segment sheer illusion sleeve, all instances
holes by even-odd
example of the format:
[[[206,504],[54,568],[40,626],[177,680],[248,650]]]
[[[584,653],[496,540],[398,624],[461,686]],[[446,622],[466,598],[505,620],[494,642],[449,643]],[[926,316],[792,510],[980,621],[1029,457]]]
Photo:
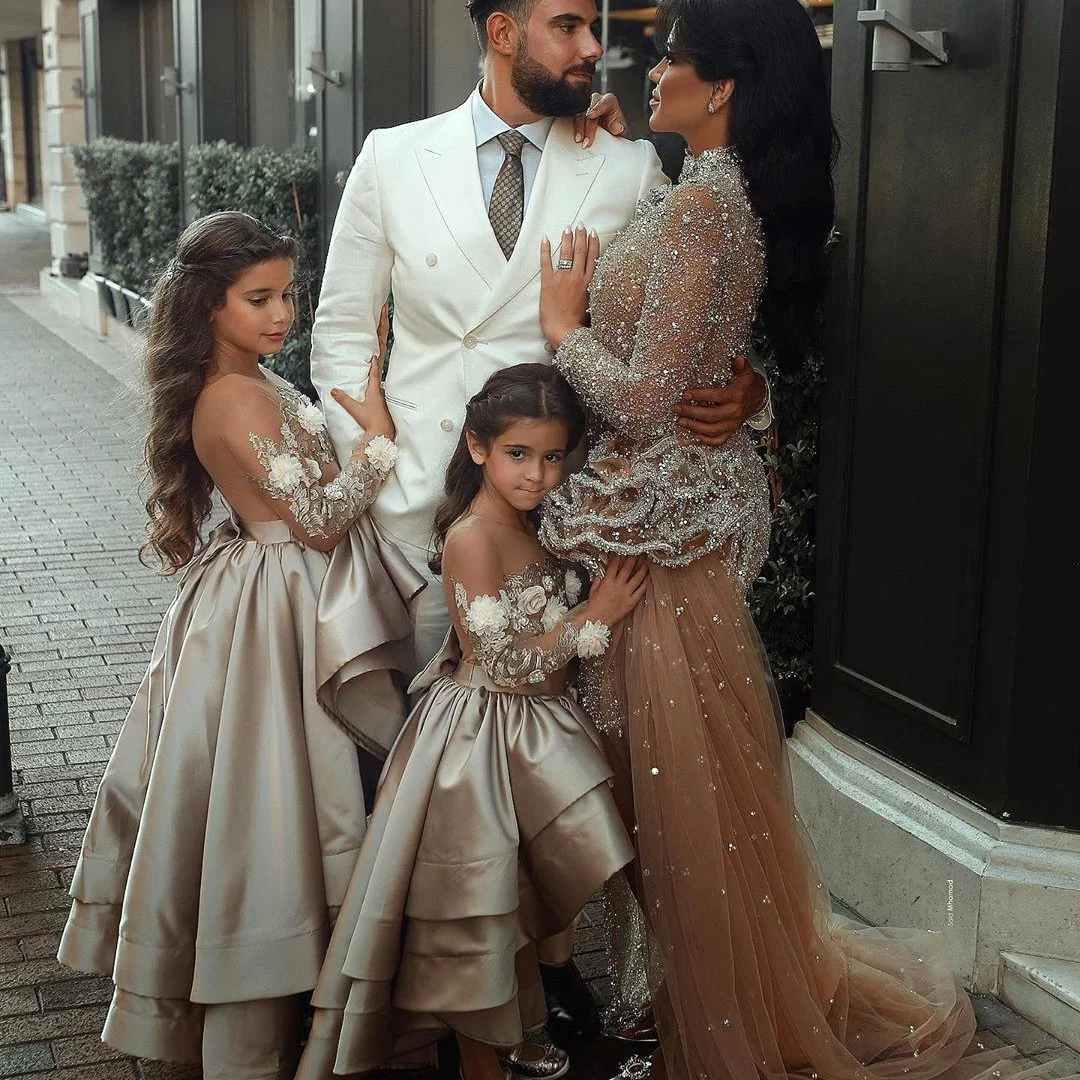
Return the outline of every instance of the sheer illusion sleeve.
[[[251,395],[238,408],[226,440],[250,481],[273,511],[288,524],[296,538],[322,550],[330,549],[375,500],[397,459],[396,444],[382,435],[364,440],[339,470],[320,409],[307,401],[293,401],[290,394],[279,409],[266,395]]]
[[[499,561],[493,549],[467,543],[444,553],[443,570],[447,590],[452,596],[456,622],[474,658],[496,684],[509,688],[540,683],[567,665],[575,656],[601,656],[611,639],[608,626],[585,618],[584,603],[570,610],[562,597],[538,584],[518,590],[500,573]]]
[[[728,200],[711,187],[689,186],[675,189],[668,198],[660,224],[655,254],[645,284],[640,319],[625,361],[607,348],[595,329],[586,327],[569,334],[556,353],[555,363],[589,405],[613,431],[639,440],[672,432],[675,420],[674,407],[686,388],[710,384],[719,369],[717,357],[725,364],[743,341],[736,341],[728,313],[734,304],[757,304],[755,276],[736,273],[736,254],[757,239],[744,200]],[[607,272],[618,275],[617,265]]]
[[[374,503],[396,459],[396,445],[382,435],[363,443],[336,476],[324,482],[322,465],[315,458],[304,458],[291,450],[284,442],[270,439],[251,432],[249,438],[260,467],[250,478],[266,499],[287,504],[288,514],[306,537],[324,539],[339,536]]]

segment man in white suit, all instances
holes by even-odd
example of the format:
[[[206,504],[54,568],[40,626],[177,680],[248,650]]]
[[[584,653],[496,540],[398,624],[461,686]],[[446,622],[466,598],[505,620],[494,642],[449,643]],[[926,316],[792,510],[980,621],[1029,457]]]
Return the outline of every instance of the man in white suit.
[[[397,428],[398,464],[371,511],[373,521],[431,583],[412,603],[419,665],[437,652],[450,622],[442,588],[428,569],[434,514],[442,497],[445,469],[460,435],[467,402],[492,372],[512,364],[549,359],[539,322],[540,242],[579,222],[596,230],[603,245],[630,221],[640,197],[667,181],[651,143],[626,141],[601,130],[576,142],[574,117],[589,106],[595,68],[602,54],[595,0],[470,0],[468,7],[484,52],[484,81],[463,105],[449,113],[369,135],[346,185],[330,244],[314,330],[311,369],[340,461],[348,459],[360,437],[355,424],[328,394],[334,386],[360,397],[367,380],[370,357],[379,353],[377,332],[381,310],[391,290],[394,298],[394,345],[385,384],[386,398]],[[719,442],[768,403],[766,381],[740,360],[730,387],[701,396],[718,404],[680,408],[686,425],[708,441]],[[588,995],[572,967],[549,953],[544,971],[553,1021],[566,1031],[587,1028]],[[563,1061],[507,1062],[524,1076],[561,1076],[567,1066]],[[388,748],[397,731],[384,715],[370,741]]]
[[[448,114],[369,134],[346,186],[330,244],[313,341],[311,377],[327,410],[328,426],[340,459],[347,460],[359,438],[357,426],[328,395],[334,385],[361,395],[377,344],[379,313],[391,289],[394,297],[394,346],[384,391],[397,428],[398,464],[371,512],[374,521],[427,579],[434,513],[442,496],[445,468],[458,440],[467,401],[496,369],[549,357],[539,323],[539,250],[542,237],[557,237],[567,225],[582,222],[598,232],[602,246],[631,219],[639,197],[667,181],[651,143],[619,139],[600,129],[592,145],[576,143],[573,116],[588,107],[594,71],[603,51],[596,37],[597,11],[594,0],[473,0],[469,7],[486,54],[484,81],[464,104]],[[519,165],[509,162],[524,190],[519,235],[506,237],[505,220],[494,226],[488,212],[509,156],[498,137],[512,131],[520,132]],[[749,370],[731,389],[724,408],[689,411],[720,422],[700,425],[701,432],[729,431],[758,410],[768,393],[761,376]],[[424,590],[413,603],[419,663],[437,652],[449,623],[441,585]]]

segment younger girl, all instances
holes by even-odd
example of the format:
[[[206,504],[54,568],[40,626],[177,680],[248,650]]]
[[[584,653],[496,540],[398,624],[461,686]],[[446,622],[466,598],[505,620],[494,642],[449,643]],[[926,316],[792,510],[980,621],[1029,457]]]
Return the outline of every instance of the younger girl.
[[[365,646],[407,671],[410,629],[405,600],[419,586],[405,563],[382,545],[369,526],[350,528],[374,498],[395,461],[394,434],[374,376],[364,404],[336,395],[367,434],[351,459],[338,468],[319,408],[258,364],[261,355],[278,351],[293,319],[294,242],[241,213],[220,213],[197,220],[182,234],[175,257],[157,286],[145,358],[150,408],[147,440],[149,543],[169,574],[185,569],[98,793],[71,889],[74,902],[58,957],[72,968],[112,975],[116,989],[102,1037],[106,1043],[135,1056],[202,1063],[205,1080],[291,1080],[298,1052],[299,995],[316,985],[334,909],[341,904],[365,825],[356,746],[319,703],[334,709],[344,670],[365,666],[333,613],[347,610],[349,595],[377,588],[384,599],[384,634]],[[200,534],[215,488],[232,513],[200,550]]]
[[[398,1064],[451,1029],[457,1034],[465,1080],[502,1080],[502,1064],[527,1029],[543,1023],[545,1014],[534,943],[569,928],[591,894],[631,859],[631,847],[609,790],[610,771],[598,747],[598,735],[566,689],[566,666],[576,657],[599,656],[608,646],[611,628],[632,610],[644,592],[646,570],[634,560],[613,559],[585,602],[578,573],[546,555],[536,539],[534,511],[563,475],[563,460],[581,437],[584,417],[565,380],[542,364],[525,364],[497,372],[468,404],[464,432],[447,471],[446,500],[436,517],[436,573],[441,572],[453,623],[443,648],[409,689],[424,691],[385,764],[370,825],[313,1000],[317,1012],[297,1080],[316,1080]]]

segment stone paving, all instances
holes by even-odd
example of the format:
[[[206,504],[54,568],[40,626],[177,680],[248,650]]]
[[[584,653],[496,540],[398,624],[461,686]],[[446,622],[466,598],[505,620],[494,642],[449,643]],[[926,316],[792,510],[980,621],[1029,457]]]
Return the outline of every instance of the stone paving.
[[[104,1046],[98,1039],[110,991],[109,980],[61,970],[54,956],[68,908],[67,889],[97,784],[150,651],[158,623],[174,587],[142,566],[136,557],[144,520],[137,488],[139,402],[119,381],[62,339],[81,340],[59,315],[44,315],[55,334],[25,312],[48,310],[28,291],[34,284],[44,237],[0,213],[0,642],[11,652],[10,703],[16,786],[29,827],[27,845],[0,849],[0,1078],[31,1077],[59,1080],[195,1080],[199,1070],[128,1059]],[[977,1002],[986,1044],[1014,1043],[1035,1061],[1060,1060],[1080,1071],[1080,1059],[990,997]],[[598,1080],[611,1075],[620,1049],[606,1040],[576,1055],[572,1078]],[[579,966],[603,990],[600,930],[594,924],[579,931]],[[87,352],[100,347],[86,334]],[[113,354],[111,370],[124,368]]]

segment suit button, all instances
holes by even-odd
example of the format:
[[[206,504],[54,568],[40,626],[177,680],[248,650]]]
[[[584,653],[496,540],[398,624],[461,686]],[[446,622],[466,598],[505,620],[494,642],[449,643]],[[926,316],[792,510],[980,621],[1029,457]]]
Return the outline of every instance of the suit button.
[[[464,338],[462,343],[466,349],[476,349],[478,342],[475,336],[470,334]]]
[[[441,429],[446,432],[451,432],[454,428],[454,424],[452,420],[448,419],[443,419],[440,424]]]
[[[426,263],[429,267],[433,267],[437,265],[438,261],[438,256],[434,253],[429,253],[426,257]]]

